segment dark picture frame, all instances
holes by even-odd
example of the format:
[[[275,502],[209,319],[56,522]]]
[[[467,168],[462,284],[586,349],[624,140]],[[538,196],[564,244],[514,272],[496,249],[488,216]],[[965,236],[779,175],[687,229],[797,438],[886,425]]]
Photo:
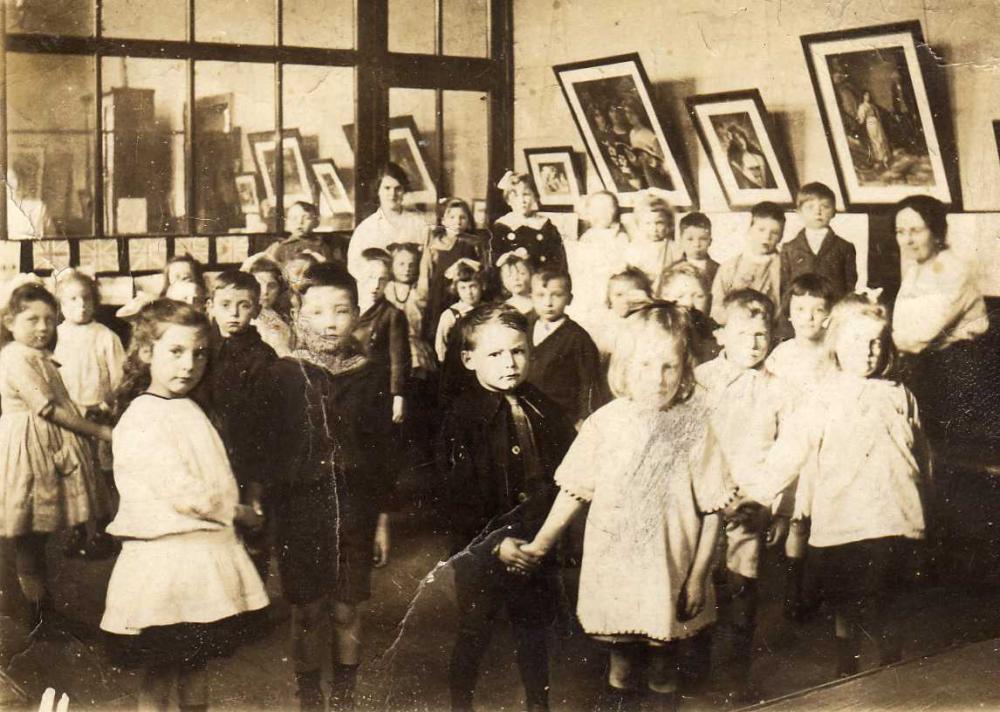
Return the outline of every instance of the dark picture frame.
[[[389,118],[388,137],[389,160],[401,167],[410,181],[410,188],[405,197],[405,204],[411,206],[417,205],[432,206],[437,202],[438,189],[430,169],[430,164],[424,147],[425,143],[412,115],[402,115]],[[355,124],[347,124],[342,126],[349,145],[355,151]]]
[[[954,209],[961,207],[957,153],[945,89],[931,52],[924,39],[919,21],[911,21],[801,36],[801,43],[845,203],[848,209],[871,209],[895,203],[906,196],[919,193],[933,196]]]
[[[354,207],[346,188],[332,159],[327,158],[310,160],[310,166],[319,189],[322,198],[333,215],[344,214],[353,214]]]
[[[651,84],[638,53],[633,53],[573,63],[556,65],[553,69],[588,153],[606,189],[617,194],[621,205],[631,208],[638,192],[648,188],[656,189],[678,209],[697,208],[695,189],[682,162],[681,143],[670,125],[665,128],[652,99]]]
[[[524,154],[528,172],[535,186],[540,209],[550,211],[575,211],[585,191],[581,161],[570,146],[524,148]]]
[[[758,89],[735,91],[693,96],[686,99],[687,108],[698,135],[731,209],[749,208],[761,201],[770,201],[783,206],[794,207],[796,186],[793,165],[787,153],[777,139],[771,119]]]
[[[1000,160],[1000,120],[995,120],[992,122],[994,133],[995,141],[997,149],[998,155],[998,160]]]
[[[304,157],[302,137],[298,129],[284,129],[282,133],[282,151],[284,170],[283,180],[284,196],[283,201],[286,209],[296,201],[313,202],[315,191],[310,170]],[[256,169],[264,188],[265,195],[273,210],[276,195],[275,186],[276,182],[274,157],[275,151],[275,131],[254,132],[247,135]]]

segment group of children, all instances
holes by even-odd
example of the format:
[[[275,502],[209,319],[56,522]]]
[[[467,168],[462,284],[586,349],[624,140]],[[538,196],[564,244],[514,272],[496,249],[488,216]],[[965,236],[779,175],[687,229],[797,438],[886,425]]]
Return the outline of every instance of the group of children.
[[[929,461],[913,396],[891,378],[894,361],[888,314],[871,294],[855,294],[854,249],[829,229],[835,205],[828,187],[810,183],[798,195],[804,233],[777,252],[785,214],[769,202],[755,206],[742,254],[718,266],[708,255],[712,223],[698,212],[683,217],[675,241],[670,206],[650,196],[636,208],[637,236],[624,233],[612,194],[592,196],[594,223],[580,243],[605,246],[627,262],[609,273],[599,318],[583,309],[580,324],[567,315],[575,290],[559,233],[541,216],[529,179],[512,174],[501,185],[511,209],[489,239],[474,233],[468,204],[455,199],[442,204],[441,223],[422,247],[407,241],[363,249],[351,262],[313,234],[315,206],[295,203],[292,237],[206,285],[196,260],[181,255],[166,265],[163,296],[123,310],[132,330],[127,350],[93,315],[99,299],[93,279],[75,271],[61,277],[54,296],[35,281],[14,286],[3,314],[5,344],[0,352],[1,535],[14,539],[19,583],[39,620],[50,608],[45,565],[45,540],[60,529],[78,527],[88,547],[98,541],[102,522],[122,546],[110,580],[103,627],[117,661],[145,666],[143,697],[163,710],[175,685],[182,710],[206,708],[205,665],[259,631],[271,558],[292,612],[292,659],[302,709],[350,709],[361,655],[361,604],[371,596],[372,568],[387,564],[400,454],[426,456],[450,533],[459,615],[449,679],[453,709],[471,709],[478,670],[501,610],[511,622],[529,709],[548,709],[547,629],[561,601],[556,550],[580,512],[587,510],[577,610],[583,631],[610,647],[608,694],[620,703],[635,699],[644,665],[649,690],[672,697],[678,692],[677,642],[688,638],[707,655],[716,609],[712,570],[725,570],[739,690],[748,695],[761,561],[766,548],[784,542],[788,558],[787,611],[797,619],[809,612],[813,587],[836,612],[839,674],[857,672],[861,631],[876,628],[882,662],[899,659],[898,636],[887,626],[893,594],[915,568],[924,533]],[[334,630],[332,689],[327,701],[320,684],[325,615]],[[118,503],[100,472],[113,464]],[[775,347],[784,328],[795,335]]]

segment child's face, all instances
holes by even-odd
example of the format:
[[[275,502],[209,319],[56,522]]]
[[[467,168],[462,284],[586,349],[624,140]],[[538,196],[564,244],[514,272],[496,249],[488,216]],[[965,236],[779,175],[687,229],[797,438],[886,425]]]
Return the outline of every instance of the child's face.
[[[527,376],[529,359],[529,344],[526,334],[498,323],[488,323],[478,328],[474,336],[474,347],[470,350],[462,352],[463,362],[466,368],[475,372],[478,381],[486,390],[504,392],[513,390],[524,382]]]
[[[205,313],[206,299],[203,293],[194,282],[178,282],[170,285],[165,295],[167,298],[186,303],[190,305],[200,312]]]
[[[395,281],[405,284],[412,284],[416,282],[418,275],[419,260],[417,256],[405,250],[399,250],[393,255],[392,266],[392,276]]]
[[[530,291],[530,285],[531,271],[524,262],[520,261],[512,264],[507,262],[501,269],[501,281],[504,288],[512,295],[528,295]]]
[[[381,208],[387,210],[394,212],[398,212],[402,210],[404,196],[405,192],[400,182],[390,176],[383,176],[380,182],[378,190],[378,197]]]
[[[56,322],[55,311],[47,303],[40,301],[32,301],[25,304],[23,309],[15,315],[5,315],[3,319],[4,325],[11,333],[14,340],[21,344],[32,348],[41,349],[47,348],[51,342],[55,332]]]
[[[708,256],[708,251],[712,241],[711,231],[701,227],[692,226],[682,230],[678,239],[679,244],[685,256],[689,260],[696,260],[700,261],[705,260]]]
[[[796,296],[792,295],[789,306],[789,317],[795,333],[795,338],[814,342],[822,340],[830,313],[829,306],[824,298],[808,295]]]
[[[454,206],[445,211],[444,215],[442,216],[441,223],[444,228],[450,232],[457,233],[462,233],[467,231],[471,226],[466,211],[460,207]]]
[[[388,283],[390,270],[386,264],[377,260],[367,261],[360,269],[357,283],[359,294],[359,299],[363,302],[374,302],[381,298]]]
[[[148,389],[151,393],[167,398],[177,398],[186,396],[197,384],[203,376],[208,361],[208,345],[207,338],[203,331],[195,327],[172,324],[168,326],[161,336],[151,346],[139,350],[140,357],[149,365],[151,381]]]
[[[295,327],[296,335],[307,349],[322,353],[336,351],[352,333],[358,320],[358,309],[351,295],[347,290],[336,287],[318,286],[309,289],[302,297],[295,314]]]
[[[457,282],[455,286],[456,291],[456,295],[459,301],[470,306],[475,306],[480,303],[482,296],[482,286],[478,280],[472,279]]]
[[[592,227],[599,228],[607,228],[615,223],[617,210],[613,197],[602,194],[591,197],[589,202],[588,209],[589,217]]]
[[[168,285],[184,281],[191,282],[195,282],[196,278],[192,264],[186,261],[177,261],[170,263],[167,267],[167,272],[166,276]]]
[[[90,290],[78,282],[71,282],[62,289],[59,294],[60,304],[60,309],[65,319],[71,323],[82,325],[92,322],[95,306],[93,296]]]
[[[639,234],[646,239],[652,241],[657,242],[665,240],[669,236],[671,223],[667,215],[661,212],[644,210],[636,213],[636,221]]]
[[[619,318],[624,318],[628,312],[631,306],[630,294],[640,289],[638,285],[627,279],[610,280],[607,297],[610,310]]]
[[[746,247],[748,254],[761,256],[773,254],[777,245],[781,239],[784,225],[780,222],[771,218],[757,218],[752,221],[747,234]]]
[[[261,292],[260,303],[261,308],[273,308],[281,291],[281,285],[277,276],[270,272],[255,272],[254,275],[260,287]]]
[[[518,183],[508,194],[508,201],[513,212],[519,214],[526,216],[534,215],[538,209],[536,197],[533,190],[523,183]]]
[[[808,198],[799,206],[798,211],[806,227],[810,229],[820,229],[828,227],[830,222],[836,213],[835,205],[829,200],[825,198]]]
[[[709,296],[699,279],[685,274],[676,274],[661,288],[661,298],[691,309],[695,309],[703,314],[707,313],[708,301]]]
[[[749,315],[741,309],[731,309],[727,315],[727,322],[719,332],[719,343],[724,347],[727,360],[740,368],[747,369],[754,368],[763,361],[766,356],[770,342],[770,327],[765,317]]]
[[[572,301],[572,294],[565,279],[551,279],[545,283],[536,277],[532,282],[531,297],[534,311],[542,321],[551,322],[557,321],[563,317],[566,308]]]
[[[247,329],[252,319],[256,317],[259,312],[259,305],[252,292],[246,289],[228,288],[215,289],[213,296],[209,302],[209,314],[218,327],[222,336],[227,337],[237,334]]]
[[[834,350],[840,369],[846,373],[862,377],[869,377],[878,369],[883,357],[883,341],[885,324],[879,320],[867,317],[856,317],[846,321],[838,331]]]
[[[295,204],[288,211],[286,217],[286,229],[290,232],[293,237],[302,237],[311,233],[316,228],[318,221],[316,217],[309,211],[299,205]]]
[[[628,365],[627,382],[629,396],[634,400],[655,405],[662,408],[669,404],[676,394],[684,375],[685,357],[679,340],[668,334],[649,329],[649,337],[639,339]]]

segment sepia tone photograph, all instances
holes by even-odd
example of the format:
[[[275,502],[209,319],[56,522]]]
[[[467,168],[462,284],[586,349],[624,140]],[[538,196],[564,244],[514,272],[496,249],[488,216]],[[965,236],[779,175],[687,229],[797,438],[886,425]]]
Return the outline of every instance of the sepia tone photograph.
[[[609,712],[780,710],[1000,710],[1000,160],[996,22],[1000,1],[859,0],[837,4],[614,0],[0,0],[0,162],[7,193],[0,205],[0,711]]]

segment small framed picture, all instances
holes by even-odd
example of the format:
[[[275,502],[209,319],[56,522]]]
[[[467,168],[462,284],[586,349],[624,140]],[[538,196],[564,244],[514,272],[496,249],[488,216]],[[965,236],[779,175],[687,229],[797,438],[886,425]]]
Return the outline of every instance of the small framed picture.
[[[637,192],[649,188],[660,189],[675,207],[685,209],[695,207],[694,189],[678,162],[680,141],[665,130],[653,104],[650,83],[638,53],[554,66],[555,73],[588,152],[605,187],[616,194],[623,207],[632,207]]]
[[[801,41],[845,203],[849,209],[866,209],[894,203],[912,194],[930,195],[953,207],[960,207],[957,159],[950,119],[944,108],[943,85],[935,80],[938,69],[917,21],[802,36]]]
[[[350,214],[354,212],[353,205],[332,159],[319,159],[310,162],[312,172],[320,189],[320,193],[330,210],[332,214]]]
[[[731,208],[737,209],[750,207],[761,201],[769,201],[786,206],[794,205],[794,183],[791,163],[779,146],[761,96],[757,89],[696,96],[687,98],[687,107],[707,155]]]
[[[583,192],[583,182],[573,150],[568,146],[546,148],[526,148],[524,152],[529,172],[538,192],[539,207],[543,210],[570,211],[575,209]]]
[[[303,155],[301,135],[297,129],[284,129],[282,133],[283,199],[286,207],[297,201],[312,202],[314,193],[310,175]],[[247,134],[257,171],[263,183],[266,197],[271,204],[275,204],[276,190],[275,133],[271,131]]]
[[[246,173],[235,176],[235,180],[241,211],[244,215],[255,214],[260,214],[260,202],[258,194],[257,177],[257,173]]]

